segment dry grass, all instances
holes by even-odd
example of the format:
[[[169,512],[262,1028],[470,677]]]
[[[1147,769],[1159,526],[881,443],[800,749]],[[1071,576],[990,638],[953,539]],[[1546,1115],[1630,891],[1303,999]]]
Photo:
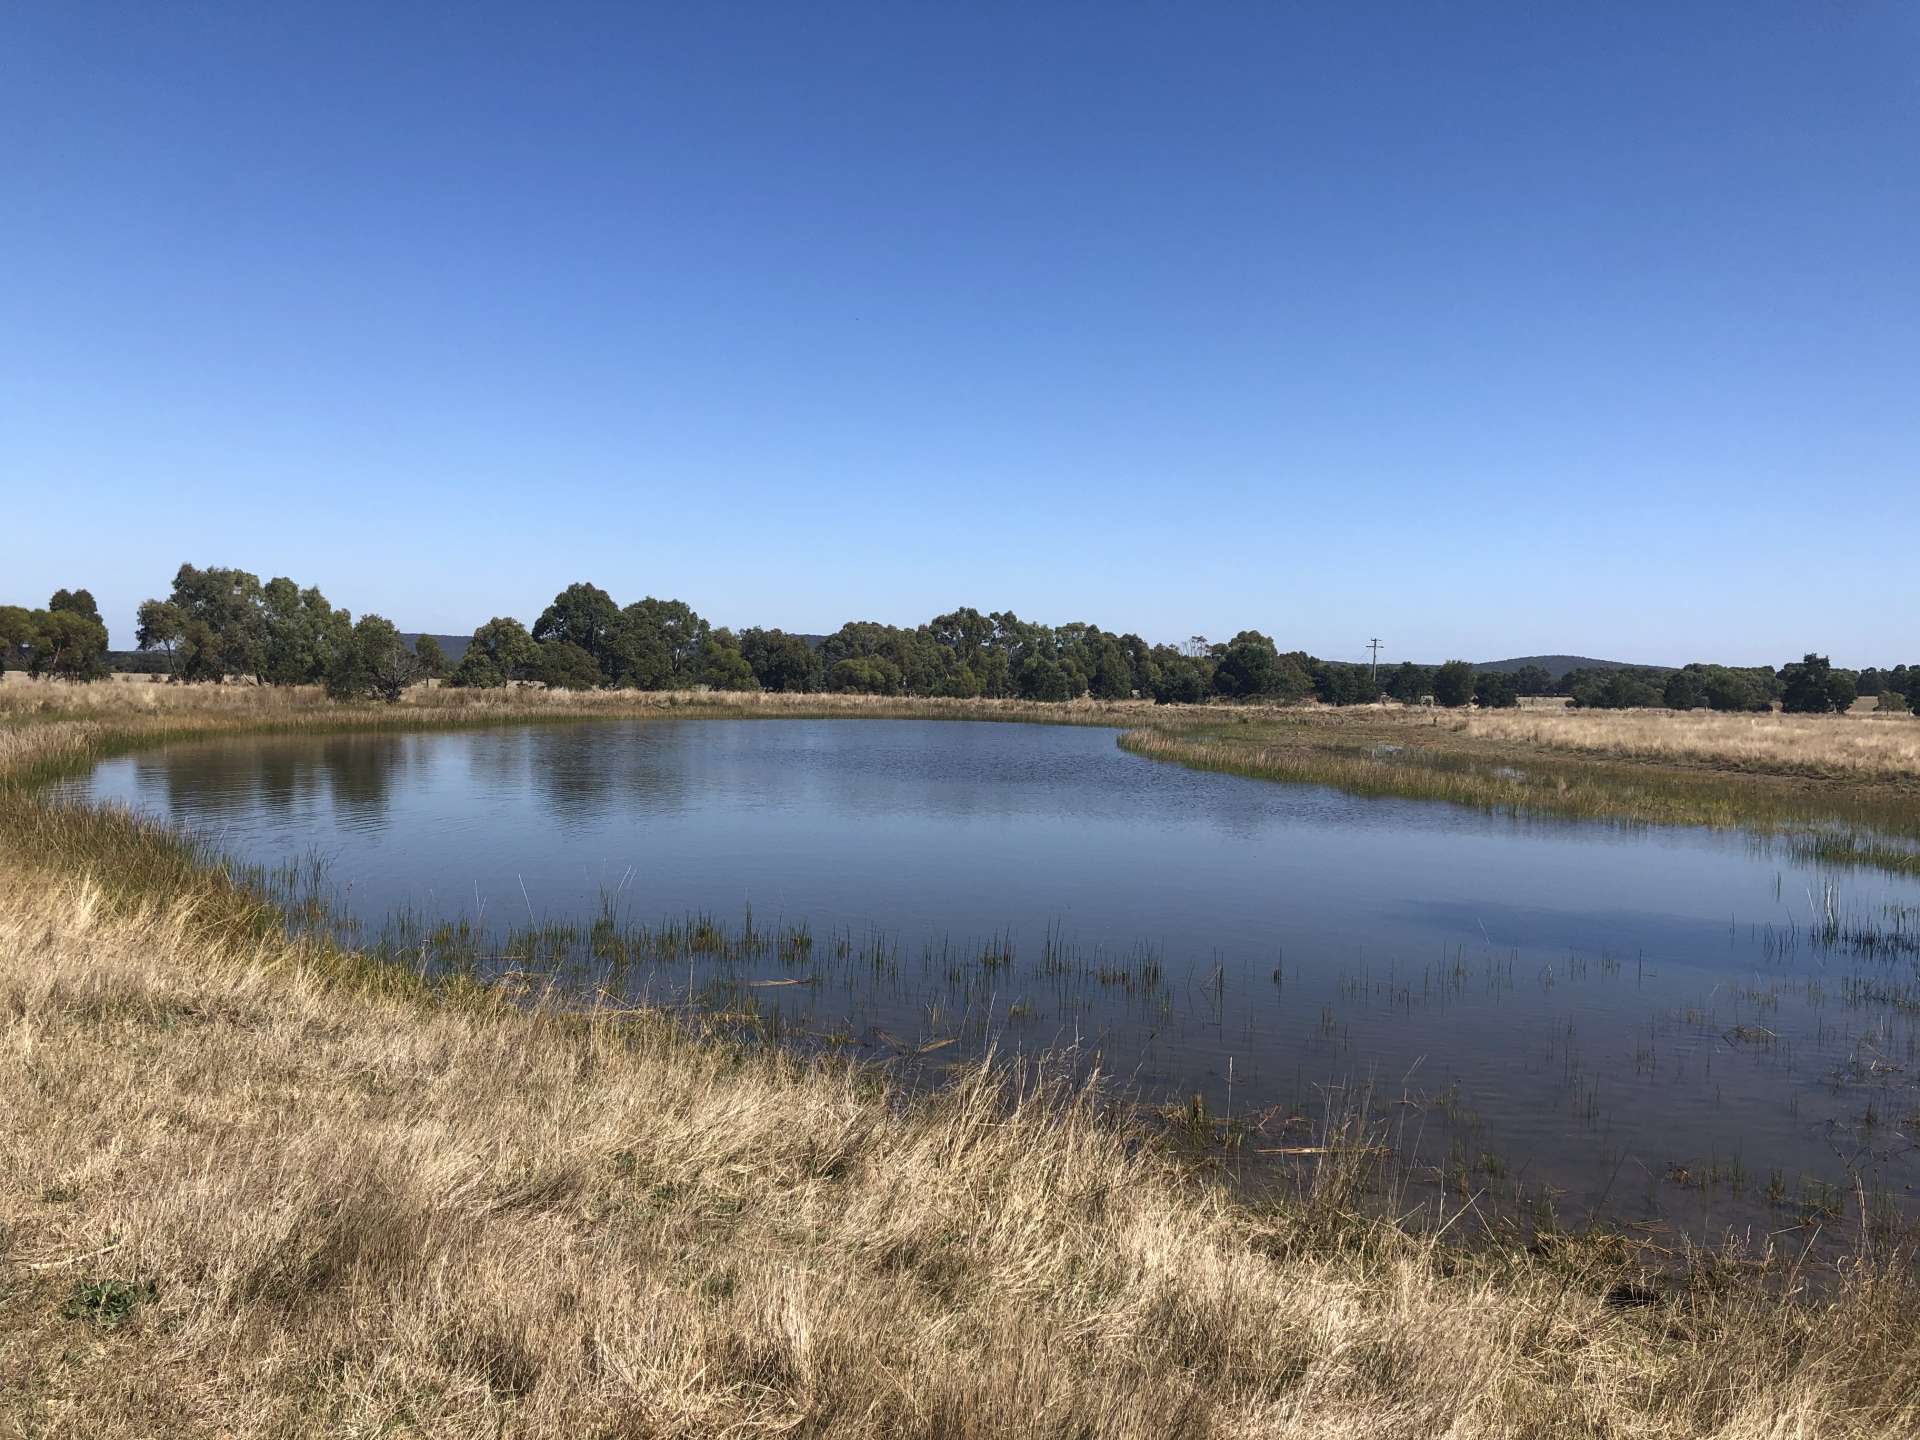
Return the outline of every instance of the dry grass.
[[[0,877],[0,1061],[0,1430],[16,1435],[1031,1436],[1910,1436],[1920,1429],[1920,1346],[1911,1290],[1889,1269],[1848,1271],[1825,1299],[1782,1302],[1706,1268],[1661,1307],[1613,1311],[1600,1298],[1622,1274],[1605,1249],[1471,1254],[1358,1220],[1330,1228],[1306,1201],[1259,1212],[1125,1133],[1089,1100],[976,1072],[947,1093],[908,1100],[866,1073],[702,1043],[647,1015],[576,1016],[370,997],[285,940],[210,937],[211,897],[122,909],[92,884],[7,863]]]
[[[1657,711],[1588,711],[1532,709],[1464,713],[1451,720],[1464,735],[1558,751],[1595,754],[1615,758],[1689,763],[1764,773],[1866,781],[1920,782],[1920,719],[1904,713],[1863,712],[1840,716]]]

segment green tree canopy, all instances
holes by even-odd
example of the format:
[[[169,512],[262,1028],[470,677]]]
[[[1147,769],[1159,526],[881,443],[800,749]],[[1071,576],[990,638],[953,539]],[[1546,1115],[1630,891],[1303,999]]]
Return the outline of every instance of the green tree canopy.
[[[399,702],[407,688],[422,676],[419,660],[391,622],[376,614],[366,614],[352,628],[345,641],[331,654],[325,677],[326,692],[335,699],[378,698],[390,704]]]
[[[457,687],[494,688],[531,677],[539,659],[538,647],[522,623],[510,617],[495,617],[474,631],[468,647],[449,682]]]
[[[1233,699],[1253,699],[1276,694],[1281,686],[1279,653],[1271,638],[1257,631],[1247,630],[1239,633],[1222,648],[1213,672],[1216,692]]]
[[[1049,702],[1065,701],[1072,697],[1069,678],[1059,663],[1048,656],[1036,654],[1028,657],[1022,664],[1016,677],[1017,693],[1024,700]]]
[[[750,628],[740,633],[740,649],[763,689],[782,693],[803,693],[818,689],[822,673],[819,656],[803,637],[774,629]]]
[[[593,656],[582,647],[573,643],[549,638],[539,643],[537,660],[534,669],[535,677],[550,689],[586,690],[598,687],[603,681],[603,672]]]
[[[891,661],[879,656],[853,656],[838,661],[829,671],[827,677],[828,688],[832,691],[881,695],[900,694],[902,679],[901,670]]]
[[[447,671],[447,662],[444,650],[433,635],[421,634],[414,643],[414,652],[424,675],[431,679],[440,679]]]
[[[33,646],[38,630],[31,611],[16,605],[0,605],[0,674],[11,668],[24,670],[30,667]]]
[[[1673,672],[1664,686],[1662,698],[1666,707],[1675,710],[1690,710],[1702,707],[1707,701],[1706,687],[1703,679],[1699,673],[1688,668]]]
[[[1827,657],[1807,652],[1800,661],[1783,666],[1779,672],[1783,710],[1789,713],[1829,713],[1848,709],[1857,696],[1854,680],[1850,672],[1834,670]]]
[[[712,632],[704,653],[700,681],[716,691],[758,691],[761,687],[758,679],[730,631],[723,629]]]
[[[608,593],[591,584],[578,581],[560,592],[534,623],[530,634],[536,642],[552,641],[575,646],[586,652],[598,668],[604,668],[610,645],[621,624],[621,611]],[[613,679],[613,671],[607,671],[606,678]]]

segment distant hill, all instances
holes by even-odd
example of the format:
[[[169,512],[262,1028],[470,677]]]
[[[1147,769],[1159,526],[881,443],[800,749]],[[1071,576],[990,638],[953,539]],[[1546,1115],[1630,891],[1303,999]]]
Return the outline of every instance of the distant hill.
[[[1557,681],[1572,670],[1583,669],[1611,670],[1628,669],[1670,671],[1677,667],[1658,666],[1562,654],[1528,656],[1476,663],[1475,670],[1495,672],[1514,672],[1529,666],[1537,666],[1545,670]]]
[[[438,643],[449,665],[457,665],[464,655],[471,642],[471,635],[441,635],[432,636]],[[402,632],[401,639],[411,647],[417,646],[418,640],[423,637],[418,633]]]

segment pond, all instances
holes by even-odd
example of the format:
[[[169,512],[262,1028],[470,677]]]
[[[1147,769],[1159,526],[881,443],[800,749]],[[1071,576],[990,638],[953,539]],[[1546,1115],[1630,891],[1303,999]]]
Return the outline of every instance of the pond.
[[[1594,1214],[1707,1234],[1855,1217],[1862,1193],[1903,1207],[1920,1175],[1914,1152],[1919,885],[1870,871],[1821,871],[1742,834],[1534,821],[1191,771],[1121,752],[1110,729],[854,719],[560,724],[431,734],[225,740],[115,758],[66,788],[77,797],[125,804],[192,829],[238,861],[311,882],[317,857],[335,925],[420,965],[545,974],[649,1003],[708,1005],[794,1039],[895,1056],[1054,1055],[1101,1069],[1146,1104],[1176,1106],[1202,1095],[1210,1114],[1245,1125],[1248,1153],[1312,1141],[1313,1117],[1360,1099],[1426,1183],[1463,1194],[1530,1195],[1572,1221]]]

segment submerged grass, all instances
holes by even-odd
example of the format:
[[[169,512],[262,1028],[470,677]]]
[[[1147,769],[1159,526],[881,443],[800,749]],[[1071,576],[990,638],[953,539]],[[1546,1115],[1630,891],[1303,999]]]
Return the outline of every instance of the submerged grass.
[[[572,1436],[1377,1436],[1906,1437],[1920,1431],[1920,1296],[1907,1255],[1869,1245],[1833,1268],[1702,1254],[1657,1277],[1614,1237],[1551,1235],[1527,1249],[1500,1236],[1366,1219],[1379,1138],[1360,1116],[1329,1117],[1308,1165],[1266,1200],[1249,1199],[1089,1090],[1004,1066],[977,1066],[937,1093],[906,1094],[873,1069],[700,1036],[659,1013],[515,1003],[469,980],[437,984],[316,937],[302,938],[194,845],[125,815],[46,804],[26,783],[132,744],[245,729],[469,722],[483,712],[220,712],[195,705],[148,715],[14,713],[0,742],[0,1432],[85,1437],[342,1434]],[[524,718],[505,703],[484,720]]]

